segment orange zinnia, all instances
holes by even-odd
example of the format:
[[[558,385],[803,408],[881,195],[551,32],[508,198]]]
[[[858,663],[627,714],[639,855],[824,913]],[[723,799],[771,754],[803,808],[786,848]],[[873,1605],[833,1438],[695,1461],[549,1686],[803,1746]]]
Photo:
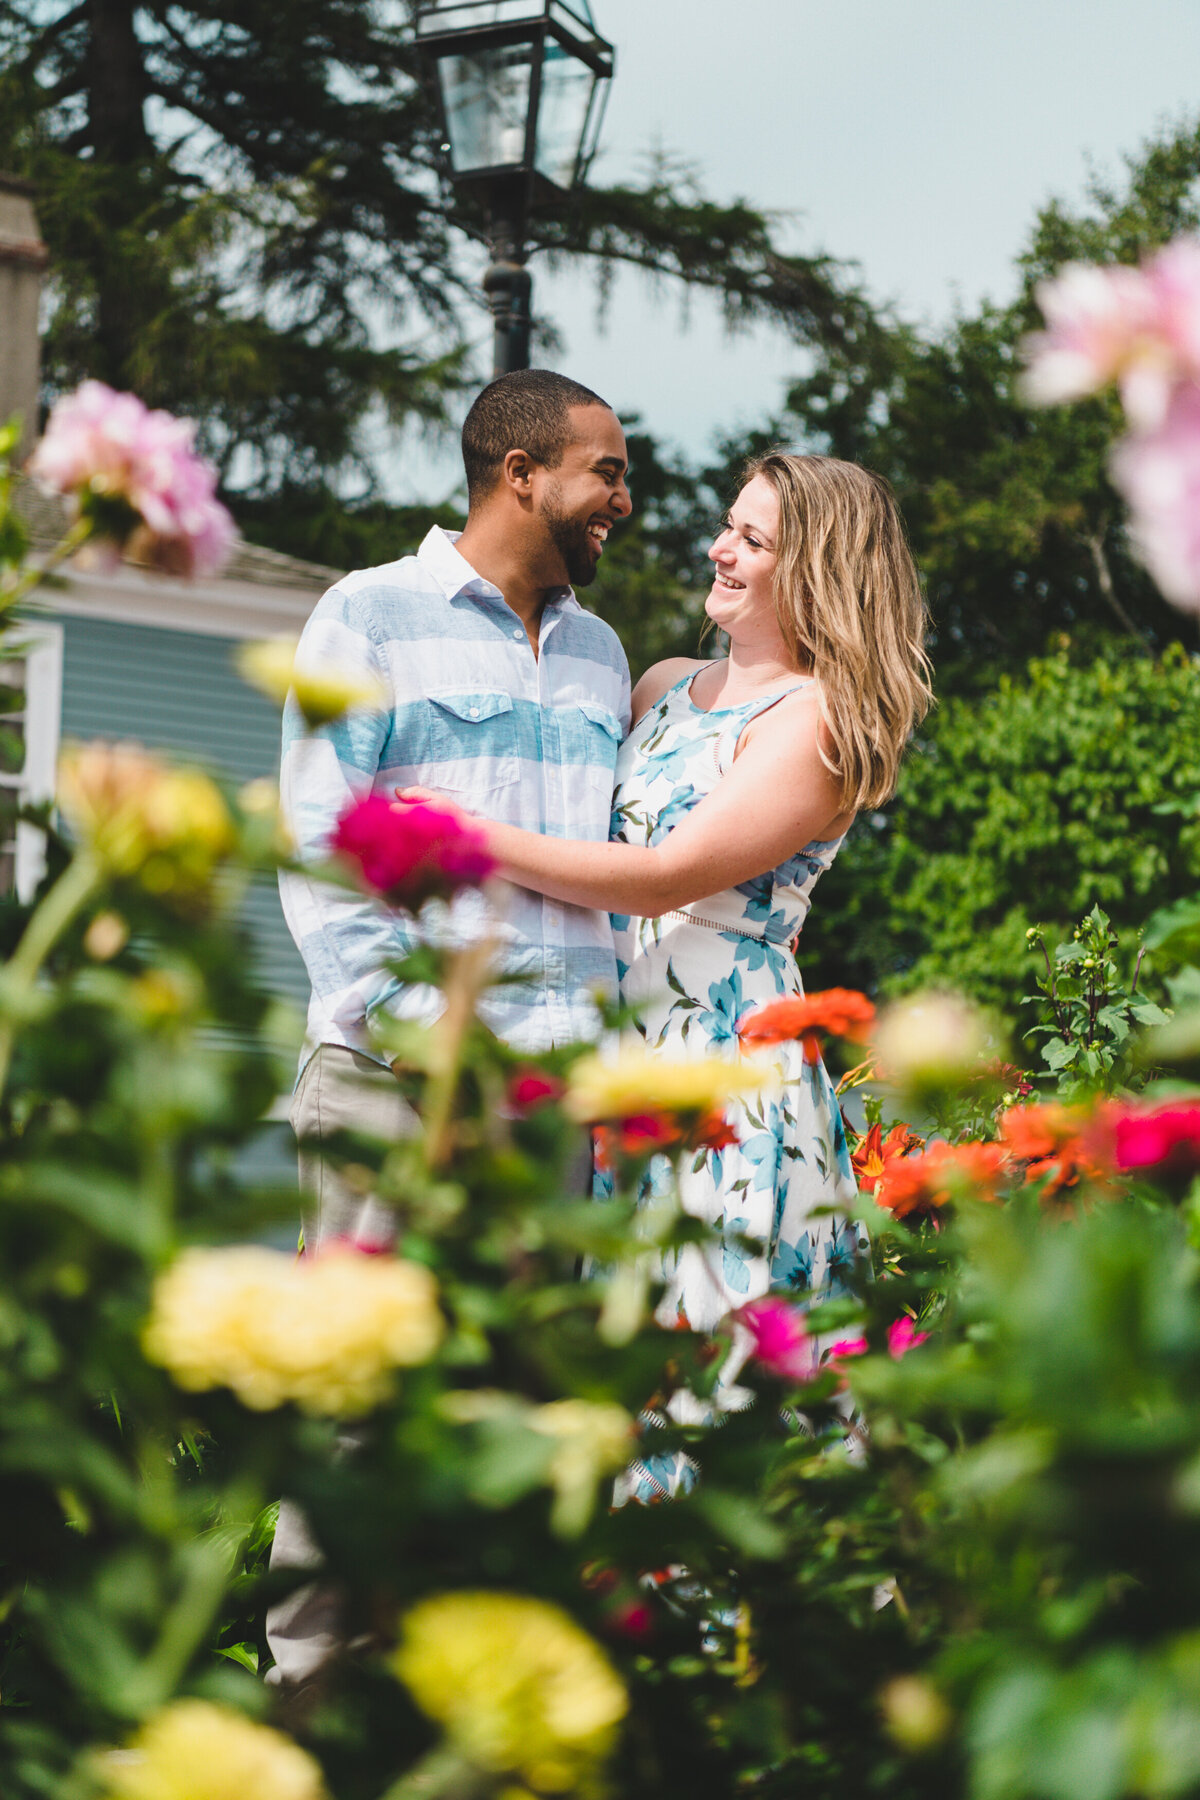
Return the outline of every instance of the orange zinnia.
[[[923,1147],[924,1140],[905,1124],[895,1124],[884,1138],[882,1124],[876,1123],[870,1127],[850,1158],[860,1191],[873,1194],[886,1169],[895,1160]]]
[[[799,995],[782,998],[759,1008],[739,1022],[738,1033],[744,1043],[776,1044],[797,1039],[802,1043],[806,1060],[813,1062],[819,1059],[821,1034],[830,1035],[858,1042],[865,1041],[875,1017],[875,1007],[863,994],[853,990],[834,988],[807,996]]]
[[[1044,1181],[1043,1198],[1050,1198],[1064,1189],[1076,1186],[1081,1179],[1103,1180],[1104,1171],[1083,1135],[1086,1119],[1080,1109],[1049,1103],[1008,1109],[1000,1119],[1001,1135],[1013,1157],[1025,1163],[1025,1182]]]
[[[972,1189],[977,1200],[996,1201],[998,1180],[1010,1156],[1004,1145],[993,1143],[970,1143],[955,1145],[939,1142],[920,1155],[896,1158],[886,1166],[875,1188],[875,1204],[898,1218],[927,1217],[956,1198],[965,1189]]]

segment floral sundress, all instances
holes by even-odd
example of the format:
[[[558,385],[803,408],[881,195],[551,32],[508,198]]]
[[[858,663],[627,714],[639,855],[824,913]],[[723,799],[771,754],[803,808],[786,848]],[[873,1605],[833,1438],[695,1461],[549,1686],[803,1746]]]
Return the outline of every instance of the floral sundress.
[[[657,1314],[661,1322],[711,1333],[730,1312],[772,1290],[821,1299],[843,1291],[867,1247],[863,1229],[843,1215],[857,1193],[837,1100],[823,1063],[807,1063],[797,1042],[772,1051],[781,1068],[782,1088],[772,1096],[736,1100],[727,1113],[740,1141],[734,1147],[682,1154],[675,1167],[662,1155],[651,1164],[648,1188],[662,1193],[674,1185],[683,1208],[726,1235],[715,1247],[685,1246],[664,1270],[667,1286]],[[760,1004],[804,992],[792,947],[807,914],[813,887],[837,854],[842,839],[811,842],[778,869],[656,919],[613,915],[621,992],[647,1045],[670,1055],[738,1059],[738,1020]],[[703,710],[691,700],[692,674],[675,685],[635,726],[618,754],[611,838],[638,845],[655,845],[713,788],[731,765],[738,740],[749,722],[806,681],[733,707]],[[627,1497],[653,1501],[691,1486],[694,1470],[686,1456],[635,1461],[621,1485]],[[732,1384],[749,1344],[748,1334],[738,1331],[715,1407],[726,1412],[750,1398]],[[668,1410],[681,1423],[711,1419],[714,1410],[685,1391],[674,1395]]]

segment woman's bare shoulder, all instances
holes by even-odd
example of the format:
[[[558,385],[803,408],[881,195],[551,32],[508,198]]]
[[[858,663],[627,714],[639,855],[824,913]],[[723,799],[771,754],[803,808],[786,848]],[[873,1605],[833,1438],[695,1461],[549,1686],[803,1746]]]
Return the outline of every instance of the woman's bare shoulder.
[[[693,674],[706,665],[706,660],[682,657],[666,658],[651,666],[641,675],[633,690],[631,704],[632,720],[635,724],[673,686],[689,674]]]

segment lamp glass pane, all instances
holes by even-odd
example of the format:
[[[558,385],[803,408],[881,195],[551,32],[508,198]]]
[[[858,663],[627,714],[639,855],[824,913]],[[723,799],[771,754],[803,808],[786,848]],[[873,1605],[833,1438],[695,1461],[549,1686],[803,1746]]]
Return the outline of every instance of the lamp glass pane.
[[[528,42],[440,56],[438,65],[454,172],[461,174],[480,169],[521,166],[524,162],[532,69],[533,46]]]
[[[582,140],[588,117],[593,87],[598,78],[588,66],[570,53],[549,36],[544,51],[535,158],[535,166],[539,173],[562,188],[569,189],[574,185],[579,165]]]
[[[446,4],[426,9],[419,14],[416,23],[417,37],[454,30],[466,30],[514,23],[537,22],[544,16],[545,0],[467,0],[463,5]]]

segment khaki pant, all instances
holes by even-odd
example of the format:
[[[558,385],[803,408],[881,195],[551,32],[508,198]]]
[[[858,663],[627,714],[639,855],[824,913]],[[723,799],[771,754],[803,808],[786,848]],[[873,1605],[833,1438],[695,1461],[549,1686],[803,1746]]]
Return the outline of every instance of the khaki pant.
[[[347,1048],[322,1044],[305,1067],[295,1093],[289,1120],[301,1145],[299,1163],[305,1253],[315,1254],[332,1240],[344,1239],[361,1245],[392,1242],[396,1223],[390,1209],[347,1179],[312,1142],[344,1129],[389,1142],[415,1135],[420,1125],[390,1070]],[[276,1664],[266,1677],[268,1683],[294,1692],[312,1680],[342,1645],[341,1608],[335,1587],[314,1581],[299,1588],[267,1611],[266,1636]],[[298,1506],[283,1499],[270,1560],[271,1570],[319,1567],[321,1559]],[[347,1433],[346,1448],[353,1446],[353,1436]]]

